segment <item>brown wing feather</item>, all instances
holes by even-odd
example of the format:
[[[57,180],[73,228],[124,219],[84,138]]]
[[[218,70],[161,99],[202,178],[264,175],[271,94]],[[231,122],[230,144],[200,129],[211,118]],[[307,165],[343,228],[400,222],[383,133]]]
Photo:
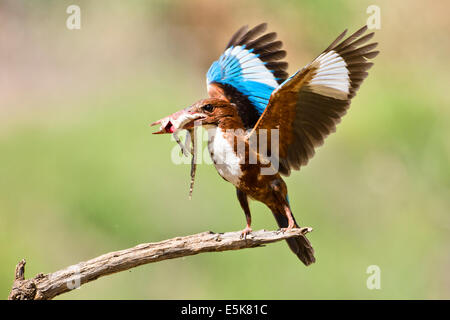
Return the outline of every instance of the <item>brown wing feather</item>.
[[[357,31],[346,39],[341,41],[345,34],[343,33],[324,51],[315,60],[295,74],[273,92],[268,105],[256,124],[250,135],[258,133],[260,129],[279,129],[279,172],[289,176],[291,169],[297,170],[308,163],[315,153],[315,148],[323,144],[325,138],[331,133],[335,131],[337,125],[349,107],[351,100],[367,75],[367,71],[373,64],[367,60],[375,57],[379,51],[373,51],[378,43],[373,43],[362,46],[373,37],[373,33],[362,36],[367,30],[366,26]]]

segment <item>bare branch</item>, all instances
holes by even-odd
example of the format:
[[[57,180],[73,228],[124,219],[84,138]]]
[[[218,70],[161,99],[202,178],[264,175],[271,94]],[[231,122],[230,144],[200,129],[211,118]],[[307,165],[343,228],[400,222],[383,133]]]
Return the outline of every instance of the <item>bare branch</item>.
[[[223,234],[210,232],[206,232],[188,236],[175,238],[155,243],[140,244],[132,248],[105,254],[98,257],[49,274],[39,274],[34,278],[26,280],[24,276],[25,270],[25,260],[20,261],[15,270],[15,280],[9,298],[11,300],[42,300],[51,299],[58,295],[62,294],[100,277],[130,269],[145,264],[208,252],[216,252],[258,247],[270,243],[302,235],[312,231],[312,228],[300,228],[284,232],[260,230],[249,234],[246,239],[241,239],[241,232],[228,232]]]

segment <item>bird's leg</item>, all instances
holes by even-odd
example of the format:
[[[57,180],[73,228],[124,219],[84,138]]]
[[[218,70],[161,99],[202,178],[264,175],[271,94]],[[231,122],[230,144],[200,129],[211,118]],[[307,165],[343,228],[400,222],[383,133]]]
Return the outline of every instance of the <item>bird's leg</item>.
[[[282,232],[289,231],[296,226],[296,223],[293,216],[291,211],[289,207],[289,205],[284,205],[284,208],[286,216],[288,220],[288,227],[286,228],[281,228],[281,230]]]
[[[247,223],[245,228],[241,231],[241,238],[242,238],[246,239],[247,235],[251,233],[252,232],[251,223],[251,216],[246,214],[246,219]]]
[[[237,196],[241,206],[244,211],[247,223],[245,228],[242,230],[241,234],[241,238],[242,238],[246,239],[247,235],[251,233],[252,232],[251,225],[251,214],[249,208],[247,195],[243,192],[236,188]]]
[[[288,226],[280,229],[283,232],[288,231],[297,226],[296,222],[291,211],[287,194],[287,189],[286,185],[283,180],[279,179],[272,182],[271,186],[275,196],[276,200],[276,206],[277,210],[275,211],[282,215],[284,210],[284,216],[287,220]],[[282,224],[285,225],[285,222]]]

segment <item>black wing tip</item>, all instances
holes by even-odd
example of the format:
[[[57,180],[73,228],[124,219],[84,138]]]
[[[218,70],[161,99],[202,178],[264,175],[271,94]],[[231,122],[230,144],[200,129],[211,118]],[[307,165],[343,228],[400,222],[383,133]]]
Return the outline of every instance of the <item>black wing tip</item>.
[[[243,25],[242,27],[238,29],[239,30],[235,32],[232,37],[229,41],[226,47],[226,49],[227,49],[235,44],[238,40],[239,39],[243,36],[243,34],[247,33],[248,29],[248,25]]]
[[[268,24],[267,22],[263,22],[259,24],[250,29],[249,30],[249,25],[244,25],[235,32],[232,37],[228,43],[226,48],[229,48],[230,46],[237,45],[247,44],[257,36],[263,33],[267,30]],[[276,32],[275,35],[276,37]]]
[[[369,40],[373,38],[375,32],[371,32],[364,35],[364,34],[368,29],[367,25],[365,25],[359,29],[351,35],[338,43],[336,43],[336,40],[324,52],[330,51],[334,51],[340,55],[346,62],[349,68],[355,65],[361,66],[361,68],[366,68],[365,65],[369,63],[366,59],[372,59],[376,57],[379,53],[379,51],[373,51],[380,44],[377,42],[373,42],[366,44]],[[340,36],[338,39],[342,37]]]
[[[360,33],[358,32],[365,33],[368,29],[368,28],[367,24],[365,25],[355,32],[355,34]]]
[[[364,57],[368,59],[372,59],[376,57],[381,52],[378,50],[376,51],[370,52],[364,55]]]
[[[361,44],[366,42],[372,38],[374,36],[375,32],[373,31],[365,36],[364,34],[369,30],[367,25],[364,25],[364,26],[360,28],[352,34],[345,39],[346,40],[341,41],[347,30],[347,29],[327,48],[324,52],[331,50],[335,50],[335,51],[349,48],[353,44],[357,44],[355,43]]]
[[[263,22],[258,25],[253,28],[255,29],[260,28],[264,29],[261,31],[263,32],[267,29],[268,25],[268,23],[267,22]]]
[[[287,70],[287,62],[281,61],[286,57],[287,53],[285,50],[282,50],[283,41],[277,40],[277,32],[266,32],[268,26],[268,22],[263,22],[249,29],[248,25],[242,26],[232,37],[228,43],[226,50],[232,46],[245,45],[247,49],[252,49],[254,54],[258,54],[261,60],[266,63],[267,68],[276,74],[276,81],[280,84],[288,78],[288,74],[282,71]]]
[[[342,38],[344,38],[348,31],[348,29],[345,29],[330,45],[322,52],[326,52],[331,50],[335,47],[336,47],[340,40],[341,42]]]

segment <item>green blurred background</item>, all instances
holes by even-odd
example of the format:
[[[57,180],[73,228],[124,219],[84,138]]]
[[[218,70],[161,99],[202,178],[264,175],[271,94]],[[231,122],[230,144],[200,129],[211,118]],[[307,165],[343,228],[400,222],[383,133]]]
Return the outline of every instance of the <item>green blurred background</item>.
[[[210,230],[218,232],[241,230],[246,222],[232,185],[222,180],[211,165],[199,165],[193,199],[188,201],[189,166],[172,164],[170,154],[175,144],[168,136],[153,136],[149,123],[206,96],[205,74],[211,62],[217,59],[233,32],[244,24],[255,25],[266,20],[270,30],[277,31],[288,51],[289,73],[295,72],[322,51],[346,27],[352,32],[367,22],[367,6],[374,4],[381,8],[381,28],[376,35],[381,52],[336,134],[330,136],[309,165],[287,179],[292,207],[298,221],[315,229],[310,238],[316,250],[317,264],[305,268],[283,242],[257,249],[205,254],[151,264],[100,279],[64,295],[57,299],[207,299],[335,299],[450,298],[450,160],[449,59],[449,1],[202,1],[0,1],[0,298],[6,298],[11,288],[15,264],[24,257],[27,261],[26,277],[48,273],[107,252],[126,248],[139,244]],[[254,201],[251,205],[255,230],[277,228],[269,209]],[[66,29],[67,6],[75,3],[81,7],[81,30]],[[381,290],[369,290],[366,286],[368,265],[381,267]]]

